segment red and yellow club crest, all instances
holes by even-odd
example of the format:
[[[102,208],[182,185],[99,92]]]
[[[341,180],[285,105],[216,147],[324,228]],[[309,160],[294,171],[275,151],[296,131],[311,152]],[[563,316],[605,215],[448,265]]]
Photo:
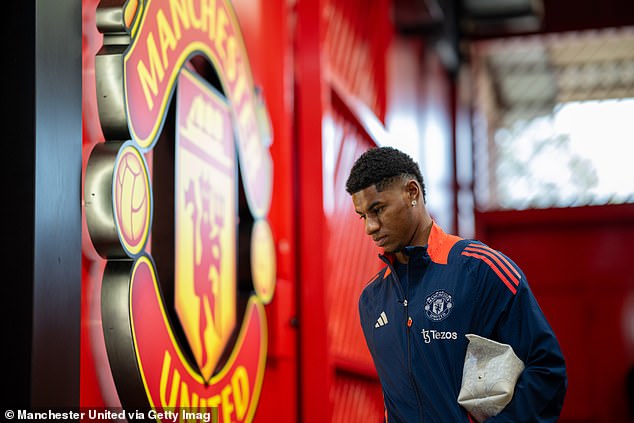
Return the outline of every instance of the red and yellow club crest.
[[[272,187],[272,164],[268,148],[271,136],[267,112],[254,86],[245,49],[235,15],[227,1],[174,0],[122,1],[101,2],[97,12],[97,24],[104,37],[103,46],[95,59],[100,123],[107,141],[93,149],[86,169],[84,200],[89,233],[96,250],[107,261],[102,282],[102,318],[108,357],[121,403],[126,408],[153,410],[157,418],[174,410],[190,412],[189,421],[197,421],[195,412],[212,411],[219,422],[251,422],[258,402],[266,360],[267,332],[264,305],[272,300],[275,284],[275,254],[273,237],[266,218],[270,206]],[[240,244],[237,233],[250,223],[247,245]],[[195,70],[192,59],[205,61],[208,75]],[[160,181],[160,191],[155,193],[150,173]],[[251,269],[238,283],[238,267]],[[242,251],[247,251],[248,263],[239,263]],[[244,293],[244,278],[250,279],[250,291]],[[165,201],[165,192],[173,193],[171,201]]]
[[[235,150],[230,112],[225,102],[199,79],[190,72],[184,70],[178,80],[176,149],[177,153],[176,174],[175,225],[177,250],[175,264],[175,307],[199,367],[205,380],[209,379],[233,331],[236,321],[236,252],[237,180]]]

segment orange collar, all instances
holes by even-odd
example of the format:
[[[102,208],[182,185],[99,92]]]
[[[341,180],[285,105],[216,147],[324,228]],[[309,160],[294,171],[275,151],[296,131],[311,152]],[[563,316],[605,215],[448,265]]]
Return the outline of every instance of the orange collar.
[[[427,248],[427,252],[433,262],[440,264],[447,264],[448,256],[451,249],[456,242],[457,242],[463,239],[458,236],[446,234],[435,221],[433,221],[428,240]],[[383,255],[394,265],[395,255],[391,253],[387,253]]]

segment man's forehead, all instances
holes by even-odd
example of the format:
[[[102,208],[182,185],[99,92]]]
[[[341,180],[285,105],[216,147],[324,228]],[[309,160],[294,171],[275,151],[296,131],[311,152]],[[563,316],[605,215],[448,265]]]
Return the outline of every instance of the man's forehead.
[[[352,194],[353,199],[354,198],[358,198],[359,199],[371,196],[374,196],[381,193],[377,190],[376,185],[372,185],[368,187],[358,191]]]
[[[352,195],[352,199],[356,209],[361,209],[377,203],[388,199],[398,188],[397,186],[391,185],[380,191],[377,190],[376,185],[372,185],[357,192]]]

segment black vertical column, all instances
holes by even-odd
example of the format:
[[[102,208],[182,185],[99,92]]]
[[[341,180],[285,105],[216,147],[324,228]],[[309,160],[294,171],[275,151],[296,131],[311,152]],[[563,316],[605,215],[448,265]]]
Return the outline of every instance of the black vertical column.
[[[79,360],[81,289],[81,210],[82,98],[81,81],[82,23],[81,0],[34,1],[11,1],[4,6],[11,10],[3,26],[3,56],[2,129],[4,153],[2,186],[3,228],[2,318],[2,333],[3,367],[7,373],[2,413],[7,409],[77,407],[79,403]]]
[[[2,280],[0,297],[2,318],[1,317],[2,354],[4,367],[11,385],[0,398],[3,407],[0,412],[17,407],[30,406],[32,329],[34,220],[35,152],[35,7],[35,1],[12,2],[4,5],[10,10],[9,17],[2,26],[3,54],[2,105],[2,148],[3,154],[1,203],[4,211],[2,220]]]

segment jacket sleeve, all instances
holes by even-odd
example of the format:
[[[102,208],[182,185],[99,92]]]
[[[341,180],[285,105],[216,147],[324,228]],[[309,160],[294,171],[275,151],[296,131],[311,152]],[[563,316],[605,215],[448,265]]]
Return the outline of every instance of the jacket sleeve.
[[[512,261],[498,252],[505,260],[508,272],[500,267],[496,272],[492,266],[481,265],[477,273],[481,283],[481,291],[484,316],[490,324],[488,329],[490,338],[511,345],[517,355],[526,365],[517,382],[512,400],[497,416],[487,419],[486,423],[501,422],[556,422],[559,418],[567,388],[567,377],[564,357],[557,339],[529,286],[523,273]]]

